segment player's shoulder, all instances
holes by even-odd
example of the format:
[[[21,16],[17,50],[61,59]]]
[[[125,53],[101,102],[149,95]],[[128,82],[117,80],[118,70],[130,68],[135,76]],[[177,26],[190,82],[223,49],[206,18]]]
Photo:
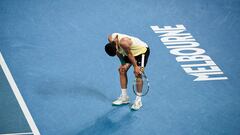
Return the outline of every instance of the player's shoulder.
[[[121,43],[121,41],[124,42],[130,42],[131,40],[131,38],[127,37],[122,37],[120,41]]]
[[[128,37],[125,37],[120,40],[121,47],[125,49],[129,48],[132,44],[131,38],[130,40]]]

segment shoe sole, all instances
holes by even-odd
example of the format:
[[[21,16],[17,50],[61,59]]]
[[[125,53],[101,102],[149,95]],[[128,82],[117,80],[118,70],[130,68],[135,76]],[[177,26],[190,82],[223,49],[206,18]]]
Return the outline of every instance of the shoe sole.
[[[126,105],[130,103],[131,102],[124,102],[121,104],[116,104],[112,103],[113,106],[117,106]]]
[[[133,111],[137,111],[143,107],[141,106],[140,105],[139,109],[135,109],[131,107],[132,112]]]

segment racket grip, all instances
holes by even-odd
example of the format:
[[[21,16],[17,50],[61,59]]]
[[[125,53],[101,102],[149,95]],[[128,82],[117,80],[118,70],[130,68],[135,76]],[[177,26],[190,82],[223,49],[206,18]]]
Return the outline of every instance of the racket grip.
[[[142,54],[141,65],[142,68],[144,68],[145,55],[146,54]]]

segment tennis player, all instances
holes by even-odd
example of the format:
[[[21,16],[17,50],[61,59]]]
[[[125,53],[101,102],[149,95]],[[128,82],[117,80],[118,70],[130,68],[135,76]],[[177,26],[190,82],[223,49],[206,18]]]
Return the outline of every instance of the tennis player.
[[[114,33],[107,37],[109,38],[108,39],[109,43],[105,45],[105,50],[108,55],[113,57],[117,55],[121,63],[119,70],[121,89],[121,94],[116,100],[111,103],[114,105],[119,105],[128,104],[129,102],[129,97],[127,93],[127,82],[128,84],[127,72],[132,65],[134,69],[135,78],[136,77],[141,77],[141,68],[142,54],[145,54],[144,62],[144,66],[146,66],[150,52],[149,48],[147,44],[141,40],[135,37],[124,34],[116,33]],[[139,110],[142,106],[141,96],[137,96],[132,106],[131,105],[131,109],[135,110]],[[138,95],[141,95],[141,93],[138,93]]]

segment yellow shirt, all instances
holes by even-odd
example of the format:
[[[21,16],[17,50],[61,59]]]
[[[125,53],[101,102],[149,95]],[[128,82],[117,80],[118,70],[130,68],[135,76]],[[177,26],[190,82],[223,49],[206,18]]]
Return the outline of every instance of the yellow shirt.
[[[133,56],[137,56],[146,52],[147,50],[148,45],[144,42],[139,39],[138,38],[123,34],[117,33],[113,33],[112,36],[113,39],[118,35],[119,42],[122,38],[126,37],[130,38],[132,42],[132,45],[130,47],[130,51],[132,52]],[[118,52],[124,56],[127,56],[126,52],[123,50],[121,46],[119,46],[119,48]]]

